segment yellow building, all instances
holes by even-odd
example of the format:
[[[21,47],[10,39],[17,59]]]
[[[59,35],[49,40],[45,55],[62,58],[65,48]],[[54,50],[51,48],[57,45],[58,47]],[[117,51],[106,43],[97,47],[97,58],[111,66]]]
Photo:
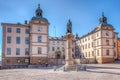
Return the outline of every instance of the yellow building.
[[[43,17],[42,8],[41,10],[40,5],[39,3],[38,7],[35,12],[36,15],[28,22],[30,23],[25,22],[24,24],[16,23],[18,24],[6,23],[2,23],[3,34],[2,35],[2,65],[36,65],[48,63],[52,63],[52,60],[49,59],[61,58],[64,59],[67,51],[66,50],[66,40],[64,37],[58,38],[60,37],[49,37],[49,21],[45,18]],[[107,19],[103,14],[101,18],[100,19],[100,23],[94,30],[87,34],[79,38],[77,35],[77,38],[72,41],[74,41],[73,43],[72,52],[73,57],[75,57],[79,60],[79,57],[86,59],[88,62],[92,63],[96,62],[99,63],[103,63],[114,62],[114,60],[118,58],[117,52],[118,53],[119,51],[119,58],[120,56],[120,40],[118,40],[118,47],[117,44],[118,35],[115,31],[114,33],[114,27],[111,25],[107,23]],[[79,64],[80,61],[78,61]],[[80,56],[79,54],[80,51]]]
[[[49,52],[48,53],[49,63],[56,64],[62,64],[63,63],[65,59],[66,47],[66,39],[63,37],[49,37],[49,51],[48,49]]]
[[[118,52],[117,47],[117,43],[118,33],[114,32],[114,27],[111,25],[107,23],[107,19],[104,15],[103,13],[102,16],[100,19],[100,24],[97,26],[96,27],[94,30],[87,34],[79,38],[76,42],[76,43],[78,46],[80,50],[83,57],[84,58],[87,60],[87,63],[96,63],[94,62],[101,63],[105,63],[114,62],[115,58],[116,60],[118,56],[117,54]]]
[[[6,23],[2,23],[3,34],[2,39],[3,39],[2,50],[2,65],[21,65],[38,64],[45,64],[47,61],[48,54],[49,34],[48,36],[49,23],[47,19],[43,17],[42,11],[39,3],[38,7],[35,12],[36,16],[32,17],[32,18],[29,23],[25,22],[25,24],[19,24],[21,23],[16,24]]]
[[[120,38],[118,38],[118,57],[120,60]]]

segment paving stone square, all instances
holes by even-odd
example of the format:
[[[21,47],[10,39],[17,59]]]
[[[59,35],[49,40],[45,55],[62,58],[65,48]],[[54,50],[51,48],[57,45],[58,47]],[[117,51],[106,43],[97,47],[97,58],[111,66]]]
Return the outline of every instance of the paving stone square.
[[[52,69],[48,68],[41,68],[43,69],[39,68],[38,70],[38,68],[34,69],[36,68],[28,69],[8,69],[0,70],[0,80],[120,80],[120,65],[118,64],[90,64],[88,65],[87,63],[87,71],[70,71],[64,72],[61,70],[55,71],[51,68]]]

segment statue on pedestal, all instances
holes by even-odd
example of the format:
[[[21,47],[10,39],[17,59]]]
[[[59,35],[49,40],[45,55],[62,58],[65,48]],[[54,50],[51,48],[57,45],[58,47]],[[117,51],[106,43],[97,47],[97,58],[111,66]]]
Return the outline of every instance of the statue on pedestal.
[[[72,33],[72,22],[70,20],[70,18],[67,24],[67,32],[65,33]]]
[[[67,71],[76,70],[76,65],[74,64],[73,53],[72,48],[73,50],[73,43],[74,35],[72,33],[72,22],[69,20],[67,24],[67,28],[66,37],[66,48],[65,61],[64,70]]]

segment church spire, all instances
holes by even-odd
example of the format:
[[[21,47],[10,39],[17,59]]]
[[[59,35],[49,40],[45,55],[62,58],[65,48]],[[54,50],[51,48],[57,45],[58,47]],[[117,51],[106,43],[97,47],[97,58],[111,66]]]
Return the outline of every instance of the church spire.
[[[38,4],[38,8],[40,9],[40,4]]]
[[[102,17],[99,19],[100,23],[107,23],[107,19],[104,15],[104,12],[102,12]]]

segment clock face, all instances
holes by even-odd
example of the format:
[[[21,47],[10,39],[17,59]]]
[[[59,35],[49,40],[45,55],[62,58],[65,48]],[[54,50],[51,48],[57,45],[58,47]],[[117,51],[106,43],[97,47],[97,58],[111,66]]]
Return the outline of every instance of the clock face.
[[[106,31],[106,36],[109,36],[109,31]]]
[[[38,27],[38,32],[41,32],[42,31],[42,27]]]

